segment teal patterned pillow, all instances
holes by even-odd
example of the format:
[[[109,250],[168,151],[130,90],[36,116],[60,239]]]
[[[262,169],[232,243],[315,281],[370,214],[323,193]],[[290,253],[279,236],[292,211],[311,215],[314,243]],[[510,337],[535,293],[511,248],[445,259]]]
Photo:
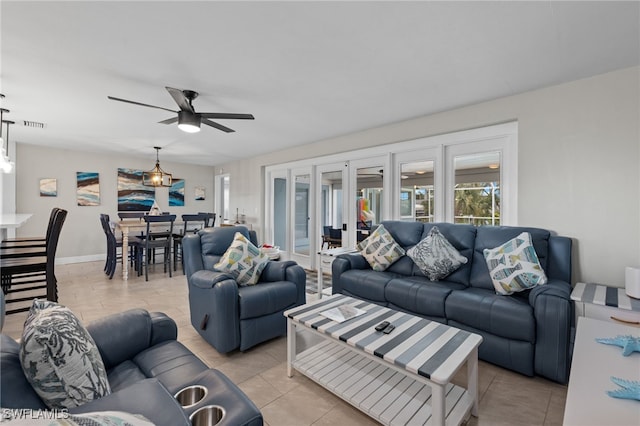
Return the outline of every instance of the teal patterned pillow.
[[[374,271],[383,271],[405,255],[404,249],[396,243],[391,234],[387,231],[383,225],[379,225],[369,237],[357,244],[357,248],[370,265]]]
[[[494,287],[498,294],[507,295],[540,285],[547,284],[547,278],[545,273],[540,264],[529,233],[524,232],[513,239],[508,241],[500,246],[493,249],[484,249],[483,253],[485,258]]]
[[[437,226],[433,226],[426,237],[416,245],[408,250],[407,254],[427,277],[432,281],[437,281],[444,278],[456,270],[463,264],[467,263],[468,259],[460,254],[450,242],[440,232]]]
[[[48,407],[54,409],[72,408],[110,394],[111,392],[105,368],[98,349],[92,338],[76,316],[66,307],[53,302],[35,299],[24,325],[20,348],[20,362],[26,378]]]
[[[238,232],[236,232],[232,243],[226,251],[218,263],[213,266],[216,270],[229,273],[233,275],[239,285],[253,285],[257,283],[261,273],[269,261],[269,257],[248,240],[245,236]]]

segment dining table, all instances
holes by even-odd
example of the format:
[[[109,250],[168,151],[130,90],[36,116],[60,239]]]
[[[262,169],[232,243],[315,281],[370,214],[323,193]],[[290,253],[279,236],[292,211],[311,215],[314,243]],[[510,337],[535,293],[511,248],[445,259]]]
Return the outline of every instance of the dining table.
[[[122,279],[127,282],[128,278],[128,269],[129,265],[127,252],[129,252],[129,236],[135,236],[137,232],[146,232],[147,224],[142,218],[134,218],[132,219],[122,219],[116,222],[114,222],[116,226],[122,234]],[[174,221],[173,232],[176,233],[181,232],[183,221]],[[151,223],[151,228],[167,228],[166,223],[156,224]]]

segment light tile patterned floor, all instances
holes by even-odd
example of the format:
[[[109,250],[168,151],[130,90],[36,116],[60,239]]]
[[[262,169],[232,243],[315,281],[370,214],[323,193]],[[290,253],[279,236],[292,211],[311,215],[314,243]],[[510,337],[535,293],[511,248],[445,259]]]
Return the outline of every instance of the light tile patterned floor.
[[[242,389],[262,411],[266,424],[271,426],[342,425],[373,425],[378,424],[315,383],[297,374],[292,378],[286,377],[286,338],[279,338],[263,344],[243,353],[237,351],[226,355],[220,354],[203,340],[190,325],[186,278],[178,272],[172,279],[164,274],[161,266],[156,266],[147,283],[143,277],[134,277],[126,282],[122,282],[119,267],[113,280],[106,278],[102,271],[103,262],[93,262],[57,266],[60,303],[68,305],[85,323],[112,313],[136,307],[165,312],[177,322],[179,329],[179,339],[211,367],[221,370]],[[467,425],[562,425],[567,387],[539,378],[529,378],[481,361],[479,369],[479,383],[480,401],[478,418],[470,418]],[[3,332],[19,339],[26,313],[8,315]],[[302,346],[310,344],[313,337],[302,333],[298,339]],[[308,301],[317,296],[308,294]],[[463,375],[456,380],[462,383]]]

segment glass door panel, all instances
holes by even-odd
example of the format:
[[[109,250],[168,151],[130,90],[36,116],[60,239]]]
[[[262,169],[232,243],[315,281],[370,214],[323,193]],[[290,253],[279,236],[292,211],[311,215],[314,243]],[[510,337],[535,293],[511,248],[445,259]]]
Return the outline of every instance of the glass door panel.
[[[454,223],[465,223],[477,225],[500,225],[500,211],[501,157],[500,152],[485,152],[473,154],[454,156]]]
[[[310,204],[311,174],[295,174],[293,177],[294,186],[293,203],[293,252],[298,255],[309,256],[310,252],[310,234],[309,230],[310,220]]]
[[[434,190],[434,161],[418,161],[412,162],[400,163],[400,193],[399,208],[400,220],[427,222],[434,222],[435,211]]]
[[[344,197],[347,185],[345,185],[346,167],[345,163],[338,163],[317,166],[317,179],[319,191],[318,205],[319,209],[316,222],[318,229],[318,235],[319,249],[325,249],[346,246],[348,234],[343,231],[343,226],[347,221],[345,213],[345,208]]]
[[[354,244],[366,238],[370,233],[374,229],[378,226],[380,222],[389,216],[390,208],[385,197],[385,189],[390,176],[385,176],[385,170],[387,169],[388,157],[387,156],[355,161],[350,163],[350,173],[354,180],[352,196],[353,204],[353,223],[355,223],[355,232],[350,235],[355,236]]]
[[[286,235],[287,227],[286,215],[287,207],[287,203],[286,190],[287,186],[285,177],[276,177],[273,181],[273,245],[278,246],[283,251],[288,251],[288,247]]]

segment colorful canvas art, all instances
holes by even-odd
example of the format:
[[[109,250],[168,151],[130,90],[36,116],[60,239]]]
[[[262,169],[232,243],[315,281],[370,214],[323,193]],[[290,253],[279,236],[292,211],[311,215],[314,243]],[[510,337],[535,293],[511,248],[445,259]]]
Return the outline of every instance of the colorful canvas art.
[[[99,173],[93,172],[77,172],[77,206],[96,206],[100,205]]]
[[[40,197],[57,197],[57,179],[53,178],[42,178],[39,183]]]
[[[139,170],[124,168],[118,168],[118,211],[149,211],[155,200],[155,188],[142,185],[142,177],[143,171]]]
[[[184,179],[178,179],[174,178],[172,181],[172,184],[169,190],[169,206],[184,206],[185,184]]]

